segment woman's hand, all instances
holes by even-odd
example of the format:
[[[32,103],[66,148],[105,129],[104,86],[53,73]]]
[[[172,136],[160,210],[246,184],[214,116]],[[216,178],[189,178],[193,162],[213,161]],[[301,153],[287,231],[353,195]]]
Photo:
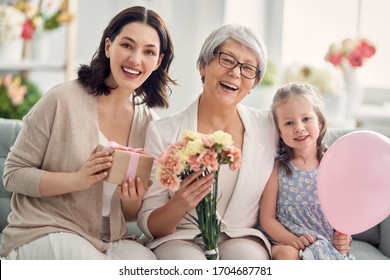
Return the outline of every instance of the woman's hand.
[[[142,200],[146,193],[147,193],[147,189],[144,186],[142,181],[138,176],[135,181],[133,178],[130,178],[121,185],[118,185],[117,190],[118,193],[122,201],[133,201]],[[149,182],[149,186],[150,186],[152,182],[150,179]]]
[[[144,186],[142,181],[138,176],[136,179],[130,178],[121,185],[118,185],[117,190],[122,202],[122,210],[126,221],[136,220],[138,212],[142,204],[142,200],[147,192],[147,190]],[[150,179],[148,185],[151,186],[152,182]]]
[[[96,152],[96,147],[92,152],[90,156],[83,165],[79,171],[70,173],[64,172],[45,172],[41,180],[39,188],[42,196],[45,197],[64,194],[72,192],[85,190],[91,187],[96,182],[102,180],[108,176],[108,172],[105,170],[111,167],[113,159],[108,152]],[[57,186],[54,189],[53,186]]]
[[[96,152],[96,147],[92,152],[90,156],[79,171],[75,173],[75,176],[73,184],[77,190],[83,190],[87,189],[92,186],[96,182],[102,180],[108,176],[108,172],[105,170],[111,167],[113,159],[109,152],[103,151]]]
[[[334,232],[333,241],[333,246],[342,254],[349,254],[350,250],[350,245],[352,241],[352,239],[349,235],[341,233],[337,231]]]
[[[301,236],[300,236],[293,240],[292,239],[292,243],[288,245],[290,245],[294,247],[294,248],[298,250],[302,249],[302,250],[304,249],[310,245],[315,242],[316,238],[310,234],[305,234]]]
[[[181,181],[179,188],[173,195],[165,205],[154,210],[151,213],[148,220],[148,226],[151,233],[154,237],[162,237],[174,232],[177,226],[186,214],[186,213],[195,208],[202,199],[211,191],[211,187],[214,181],[213,173],[211,173],[203,177],[200,177],[204,170],[200,170],[195,172],[194,172]]]
[[[176,191],[171,200],[171,203],[174,203],[185,213],[195,208],[202,199],[211,191],[211,187],[214,181],[213,173],[208,174],[204,177],[200,177],[205,170],[200,170],[192,173],[183,180],[182,181],[178,190]]]

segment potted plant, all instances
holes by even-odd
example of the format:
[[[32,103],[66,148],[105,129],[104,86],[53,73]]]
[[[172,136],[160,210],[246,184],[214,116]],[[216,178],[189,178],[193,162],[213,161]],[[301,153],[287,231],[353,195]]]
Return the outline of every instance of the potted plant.
[[[28,113],[28,112],[40,98],[43,95],[36,85],[30,81],[19,76],[14,76],[11,74],[7,74],[7,75],[0,77],[0,117],[10,119],[22,119],[24,115]]]

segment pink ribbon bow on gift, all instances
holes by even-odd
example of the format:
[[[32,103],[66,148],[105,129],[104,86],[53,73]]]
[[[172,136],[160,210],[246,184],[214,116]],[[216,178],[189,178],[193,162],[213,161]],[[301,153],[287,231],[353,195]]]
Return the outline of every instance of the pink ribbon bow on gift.
[[[138,165],[139,155],[142,154],[150,156],[150,155],[145,152],[144,150],[140,149],[136,149],[129,147],[123,146],[113,141],[109,141],[108,146],[106,146],[102,149],[107,152],[109,147],[115,150],[119,150],[132,152],[134,153],[130,158],[125,179],[127,182],[128,178],[133,178],[136,174],[137,167]]]
[[[129,147],[123,146],[119,144],[114,141],[110,141],[108,144],[108,146],[116,150],[120,150],[133,152],[135,153],[149,155],[142,149],[136,149]]]

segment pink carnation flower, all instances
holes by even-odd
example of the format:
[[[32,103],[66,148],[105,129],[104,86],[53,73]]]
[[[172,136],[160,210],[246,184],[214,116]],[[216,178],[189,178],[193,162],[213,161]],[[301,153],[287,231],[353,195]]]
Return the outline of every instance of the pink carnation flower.
[[[156,171],[156,176],[162,187],[177,190],[182,179],[192,172],[204,169],[210,172],[217,171],[221,164],[229,164],[229,167],[232,171],[238,169],[241,163],[241,151],[233,146],[231,135],[222,131],[217,131],[212,134],[206,135],[191,131],[186,131],[182,139],[167,147],[159,156],[157,160],[158,165]]]
[[[228,157],[230,162],[229,167],[232,171],[233,171],[239,168],[241,164],[242,159],[241,152],[238,148],[234,147],[232,147],[232,148],[227,157]]]
[[[210,171],[215,171],[217,170],[219,166],[218,159],[218,154],[212,150],[209,149],[204,151],[199,155],[198,160],[198,162],[204,166],[204,167]]]

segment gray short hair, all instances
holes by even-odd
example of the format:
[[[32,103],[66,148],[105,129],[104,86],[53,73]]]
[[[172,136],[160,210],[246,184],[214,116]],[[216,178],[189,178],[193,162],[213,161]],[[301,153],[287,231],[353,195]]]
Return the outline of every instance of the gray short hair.
[[[234,40],[239,43],[253,50],[256,54],[259,65],[257,66],[261,71],[260,77],[257,78],[254,87],[261,81],[264,76],[266,70],[267,64],[267,53],[266,48],[262,40],[258,37],[248,28],[244,26],[236,24],[228,24],[220,27],[211,32],[205,41],[201,49],[197,62],[197,68],[199,69],[210,63],[215,56],[216,50],[220,47],[226,42],[230,40]]]

